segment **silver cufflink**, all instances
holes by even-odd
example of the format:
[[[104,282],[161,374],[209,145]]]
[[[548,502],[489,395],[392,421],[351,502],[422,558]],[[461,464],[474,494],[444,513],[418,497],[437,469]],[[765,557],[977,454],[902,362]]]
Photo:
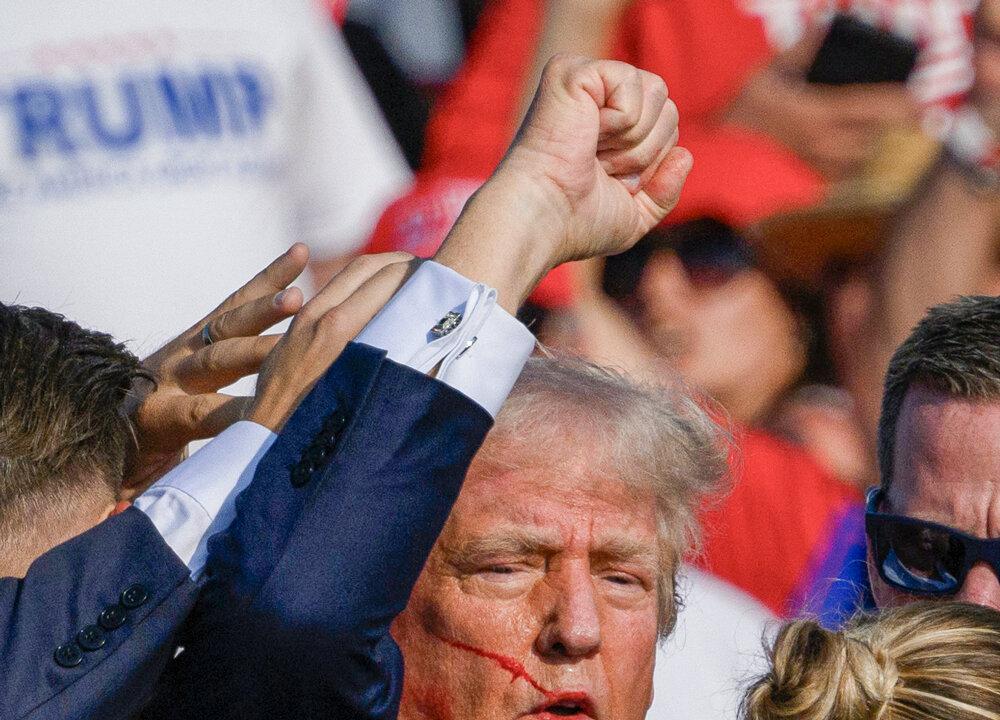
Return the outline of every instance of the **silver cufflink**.
[[[451,311],[446,314],[435,326],[431,328],[430,333],[438,338],[446,336],[459,326],[464,316],[460,312]]]

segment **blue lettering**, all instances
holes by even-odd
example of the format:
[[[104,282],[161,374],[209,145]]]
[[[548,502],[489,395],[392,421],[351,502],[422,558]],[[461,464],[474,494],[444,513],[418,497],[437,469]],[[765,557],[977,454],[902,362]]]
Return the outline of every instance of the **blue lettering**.
[[[165,72],[158,77],[158,82],[162,95],[172,119],[177,134],[183,137],[192,137],[200,133],[216,137],[221,135],[222,131],[218,105],[208,76],[204,74],[198,76],[182,75],[172,75]]]
[[[243,90],[245,108],[255,129],[259,129],[262,126],[269,99],[266,94],[264,84],[259,74],[253,70],[245,67],[237,68],[235,76],[237,81]]]
[[[39,83],[34,85],[18,88],[13,95],[13,102],[20,139],[20,153],[27,158],[36,158],[43,144],[51,142],[62,154],[71,154],[76,150],[75,145],[68,135],[63,119],[63,99],[56,87]]]
[[[222,72],[213,72],[208,74],[213,88],[224,105],[229,122],[229,128],[235,135],[244,135],[247,131],[246,122],[242,100],[237,94],[235,86],[230,75]]]
[[[143,120],[138,91],[134,81],[125,79],[118,85],[124,108],[125,121],[119,129],[109,128],[99,107],[96,88],[92,85],[85,86],[82,91],[83,99],[90,126],[96,139],[106,147],[119,150],[127,149],[139,141],[143,132]]]

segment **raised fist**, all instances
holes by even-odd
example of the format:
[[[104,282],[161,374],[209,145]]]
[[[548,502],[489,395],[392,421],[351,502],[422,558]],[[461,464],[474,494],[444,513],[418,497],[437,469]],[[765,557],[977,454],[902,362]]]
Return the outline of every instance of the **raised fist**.
[[[433,259],[497,290],[500,304],[513,313],[546,272],[564,262],[619,253],[627,249],[663,219],[676,204],[693,160],[688,150],[677,147],[678,113],[661,78],[623,63],[560,54],[549,61],[525,121],[497,170],[472,198]]]
[[[527,117],[495,176],[498,181],[503,175],[515,176],[525,192],[541,193],[558,224],[553,258],[559,262],[618,253],[627,249],[673,210],[693,161],[689,152],[676,146],[678,139],[678,113],[661,78],[624,63],[558,54],[548,62]]]

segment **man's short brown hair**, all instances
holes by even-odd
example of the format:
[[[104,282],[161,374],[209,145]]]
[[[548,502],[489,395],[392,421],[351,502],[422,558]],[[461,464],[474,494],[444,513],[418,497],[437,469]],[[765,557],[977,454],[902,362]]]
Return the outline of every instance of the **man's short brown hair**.
[[[910,387],[918,385],[961,398],[994,400],[1000,398],[1000,297],[986,296],[967,296],[932,308],[892,356],[887,371],[878,430],[878,458],[883,490],[891,484],[898,421],[905,396]]]
[[[39,509],[55,504],[64,506],[94,489],[103,489],[116,498],[120,494],[126,453],[133,441],[130,424],[121,407],[136,378],[149,377],[136,357],[108,335],[83,328],[57,314],[42,309],[0,304],[0,540],[31,526]]]

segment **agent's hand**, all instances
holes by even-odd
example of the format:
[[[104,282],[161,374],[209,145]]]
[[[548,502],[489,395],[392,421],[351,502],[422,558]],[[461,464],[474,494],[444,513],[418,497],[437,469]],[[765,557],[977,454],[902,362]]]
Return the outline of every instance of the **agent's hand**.
[[[752,76],[724,114],[722,121],[770,135],[831,180],[846,177],[858,172],[865,161],[871,157],[876,142],[883,133],[894,128],[916,128],[920,117],[919,107],[903,83],[856,84],[835,87],[806,83],[806,72],[822,41],[823,34],[814,32]]]
[[[350,342],[388,301],[416,268],[413,256],[399,252],[358,257],[342,270],[313,298],[300,309],[288,331],[278,342],[260,369],[255,397],[247,414],[248,419],[278,432],[316,382]]]
[[[280,335],[261,336],[262,331],[299,311],[303,298],[300,290],[288,287],[304,269],[308,260],[308,250],[303,244],[296,244],[189,329],[142,362],[158,380],[155,389],[136,388],[131,407],[127,408],[136,429],[136,449],[128,460],[123,491],[124,499],[133,499],[179,461],[184,448],[189,442],[214,436],[243,417],[253,398],[224,395],[216,391],[243,377],[254,374],[277,343]],[[201,333],[206,326],[213,342],[207,346]]]
[[[547,63],[532,106],[508,153],[490,180],[473,197],[434,259],[498,289],[502,306],[514,311],[546,271],[563,262],[618,253],[628,249],[675,206],[692,163],[690,152],[678,146],[678,113],[661,78],[623,63],[559,54]]]

